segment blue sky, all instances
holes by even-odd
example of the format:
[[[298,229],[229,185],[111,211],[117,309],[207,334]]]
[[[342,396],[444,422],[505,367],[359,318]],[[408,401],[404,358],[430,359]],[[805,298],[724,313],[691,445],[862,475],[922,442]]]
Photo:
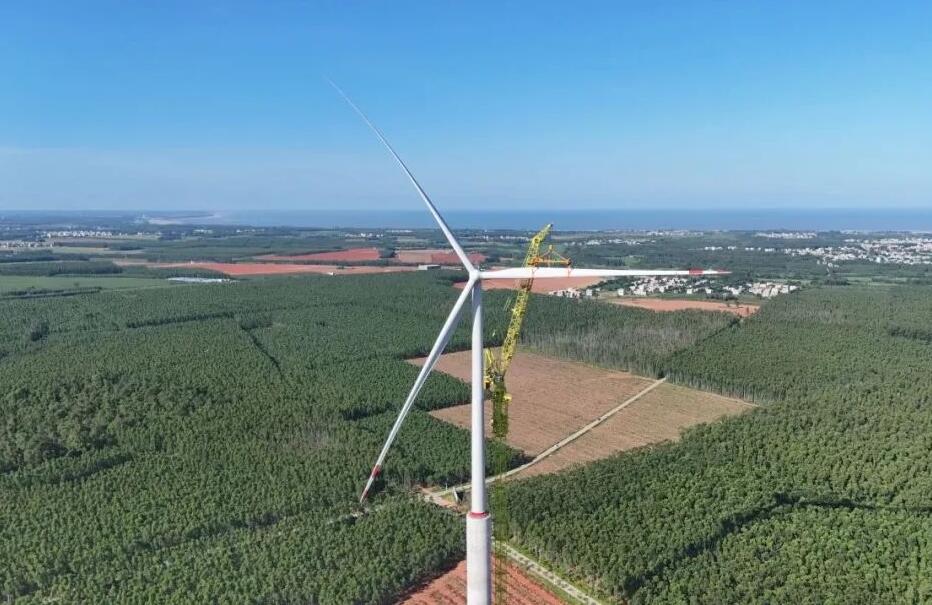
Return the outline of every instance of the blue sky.
[[[437,202],[447,208],[523,209],[932,207],[932,3],[861,2],[401,2],[72,1],[13,0],[0,4],[0,209],[201,209],[218,211],[373,208],[416,209],[417,201],[384,152],[323,79],[328,75],[340,83],[385,131]]]

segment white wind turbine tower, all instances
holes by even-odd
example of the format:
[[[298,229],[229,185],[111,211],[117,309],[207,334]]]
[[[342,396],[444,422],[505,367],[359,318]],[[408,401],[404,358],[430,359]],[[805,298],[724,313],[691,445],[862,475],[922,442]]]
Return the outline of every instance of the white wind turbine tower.
[[[519,267],[495,270],[480,270],[474,266],[425,191],[379,129],[333,81],[329,82],[365,122],[399,165],[423,201],[468,274],[468,281],[455,303],[432,347],[403,405],[373,468],[359,501],[364,501],[371,487],[381,471],[387,454],[418,394],[449,340],[456,327],[467,298],[472,301],[471,378],[471,501],[466,524],[467,552],[467,605],[489,605],[492,599],[491,566],[491,517],[487,510],[483,413],[484,391],[482,297],[482,281],[488,279],[538,279],[576,277],[692,276],[728,274],[728,271],[695,269],[683,270],[623,270]]]

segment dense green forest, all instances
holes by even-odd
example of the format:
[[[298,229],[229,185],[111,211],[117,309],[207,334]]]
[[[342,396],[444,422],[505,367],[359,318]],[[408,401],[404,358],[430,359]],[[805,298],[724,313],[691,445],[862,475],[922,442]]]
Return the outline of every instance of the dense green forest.
[[[663,373],[668,359],[674,353],[687,348],[717,332],[737,323],[737,318],[731,314],[718,312],[690,311],[659,313],[648,310],[612,305],[591,300],[541,296],[534,296],[522,333],[522,345],[550,355],[603,366],[624,369],[647,375],[659,375]]]
[[[0,276],[6,275],[15,276],[41,276],[114,274],[123,271],[120,267],[109,261],[73,260],[60,261],[14,262],[0,263]]]
[[[635,245],[615,244],[596,246],[571,245],[566,247],[565,252],[578,266],[605,265],[616,267],[646,268],[667,267],[686,267],[727,268],[732,271],[735,279],[746,279],[756,276],[764,276],[796,279],[822,277],[827,273],[826,267],[819,265],[814,257],[805,257],[743,250],[704,250],[709,244],[723,243],[712,237],[689,237],[677,238],[672,237]],[[727,244],[733,244],[738,242],[728,239]]]
[[[924,287],[882,287],[813,289],[780,297],[764,306],[760,313],[670,357],[666,371],[675,381],[756,399],[766,405],[748,414],[688,431],[682,441],[614,457],[577,470],[516,483],[508,492],[515,540],[534,554],[596,587],[603,594],[637,603],[887,603],[932,602],[930,550],[932,546],[932,356],[928,327],[932,323],[932,289]]]
[[[585,245],[576,240],[563,246],[561,251],[578,266],[604,266],[639,268],[686,267],[727,268],[733,275],[717,280],[727,283],[763,278],[813,281],[821,283],[850,279],[862,279],[903,282],[909,280],[928,284],[932,279],[932,264],[885,264],[881,267],[865,260],[841,261],[828,266],[819,262],[817,257],[786,254],[785,250],[813,247],[851,245],[847,240],[854,236],[837,232],[821,232],[811,239],[791,240],[774,240],[755,237],[754,233],[737,231],[712,232],[682,235],[659,235],[631,234],[628,243],[603,243],[597,246]],[[902,238],[904,234],[886,234]],[[884,234],[870,234],[876,238]]]
[[[359,490],[417,370],[404,359],[426,353],[457,293],[446,274],[278,277],[220,284],[112,291],[75,288],[66,296],[0,298],[0,597],[19,602],[158,602],[383,603],[462,558],[463,521],[411,497],[409,486],[460,482],[469,474],[467,433],[430,417],[426,411],[468,400],[468,386],[440,373],[431,377],[391,454],[372,504],[363,512],[357,504]],[[511,526],[517,544],[608,596],[637,603],[824,602],[923,602],[932,600],[928,556],[932,543],[932,408],[932,287],[814,287],[775,299],[741,323],[726,313],[664,313],[535,295],[528,314],[523,346],[574,359],[668,377],[677,382],[752,399],[764,406],[745,416],[690,430],[682,441],[622,455],[575,471],[518,482],[509,489]],[[487,338],[492,345],[502,335],[510,294],[488,292]],[[467,347],[467,328],[460,326],[450,348]]]
[[[357,518],[357,498],[373,460],[417,371],[404,358],[425,353],[456,294],[448,283],[425,274],[345,277],[280,278],[228,284],[85,293],[66,297],[0,301],[0,599],[72,602],[276,602],[383,603],[417,580],[447,567],[463,555],[463,526],[457,517],[418,502],[404,489],[414,483],[455,483],[467,476],[468,442],[466,432],[431,418],[424,410],[467,400],[467,385],[441,374],[432,376],[391,454],[371,511]],[[464,347],[466,332],[459,331],[452,346]]]

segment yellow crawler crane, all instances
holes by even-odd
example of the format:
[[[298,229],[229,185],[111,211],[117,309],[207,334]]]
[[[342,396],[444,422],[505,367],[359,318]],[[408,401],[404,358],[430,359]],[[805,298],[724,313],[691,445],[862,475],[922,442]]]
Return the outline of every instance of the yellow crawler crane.
[[[506,334],[497,355],[492,349],[485,349],[485,364],[484,387],[492,404],[492,430],[493,440],[499,442],[493,457],[493,475],[498,476],[507,470],[508,462],[505,446],[509,426],[508,409],[511,397],[506,388],[505,377],[516,350],[533,283],[532,279],[522,280],[510,307],[511,317]],[[505,603],[507,596],[507,573],[505,567],[506,556],[501,546],[510,536],[506,494],[502,482],[496,482],[492,487],[491,502],[495,523],[494,532],[496,536],[495,595],[497,603]],[[523,266],[528,267],[551,266],[570,266],[570,260],[554,252],[552,244],[542,256],[540,251],[544,241],[552,229],[552,224],[548,224],[531,238]]]
[[[492,349],[485,349],[485,369],[484,384],[493,405],[492,430],[494,436],[504,439],[508,431],[508,422],[507,407],[511,400],[505,385],[505,376],[516,350],[534,279],[522,280],[511,307],[511,320],[497,356]],[[544,241],[552,229],[552,224],[548,224],[531,238],[523,265],[527,267],[550,266],[570,266],[570,260],[556,253],[551,245],[543,256],[539,253]]]

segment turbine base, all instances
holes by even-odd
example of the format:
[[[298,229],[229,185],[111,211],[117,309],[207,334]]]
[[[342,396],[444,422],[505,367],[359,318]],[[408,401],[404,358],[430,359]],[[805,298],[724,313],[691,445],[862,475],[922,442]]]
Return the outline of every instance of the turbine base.
[[[490,605],[491,585],[491,515],[487,512],[470,512],[466,518],[467,548],[467,568],[466,572],[467,588],[467,605]]]

